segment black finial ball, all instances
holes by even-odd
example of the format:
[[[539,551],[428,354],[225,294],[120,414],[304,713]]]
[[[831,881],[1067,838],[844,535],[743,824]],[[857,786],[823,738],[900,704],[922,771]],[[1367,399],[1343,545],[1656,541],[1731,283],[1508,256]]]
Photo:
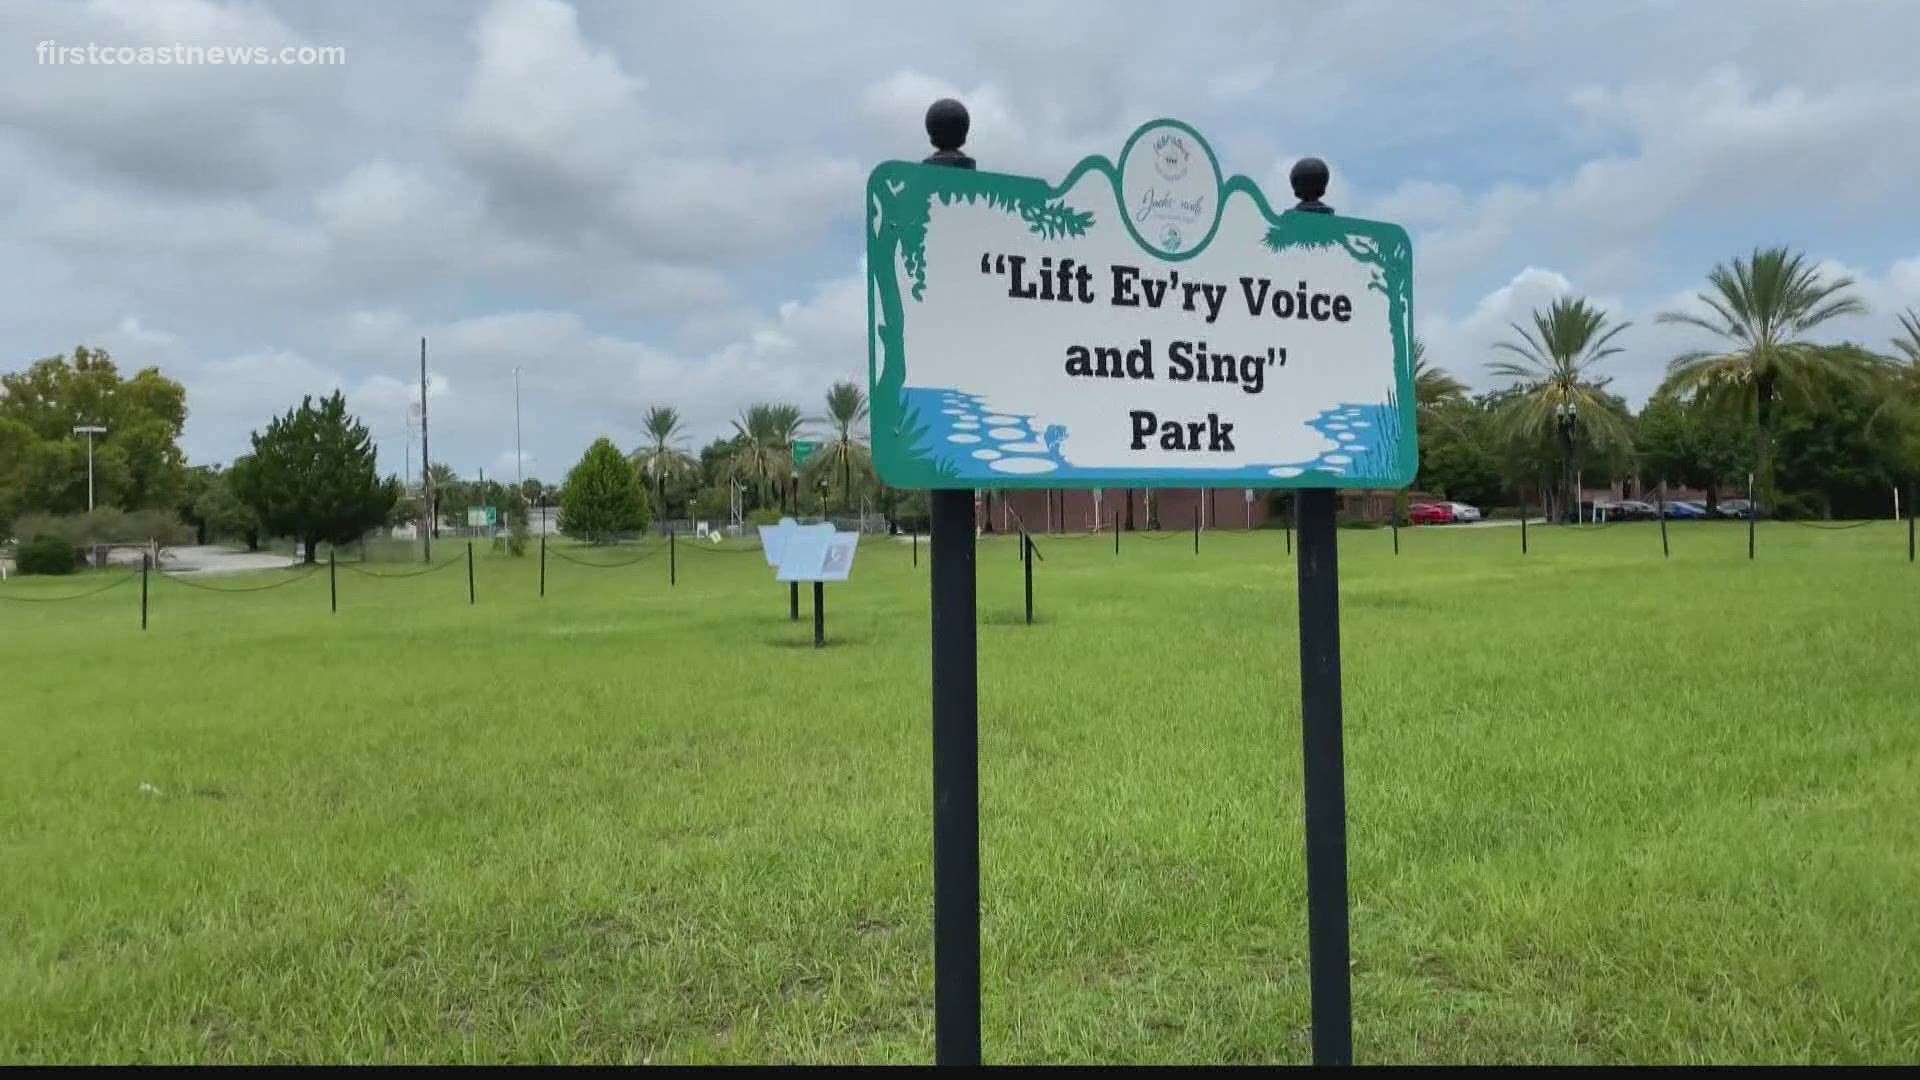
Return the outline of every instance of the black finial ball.
[[[933,146],[939,151],[958,151],[965,143],[970,125],[970,117],[964,105],[955,99],[943,98],[933,103],[927,111],[925,123],[927,132]]]
[[[1325,162],[1315,156],[1298,160],[1290,171],[1290,183],[1295,197],[1302,202],[1318,202],[1326,193],[1331,173]]]

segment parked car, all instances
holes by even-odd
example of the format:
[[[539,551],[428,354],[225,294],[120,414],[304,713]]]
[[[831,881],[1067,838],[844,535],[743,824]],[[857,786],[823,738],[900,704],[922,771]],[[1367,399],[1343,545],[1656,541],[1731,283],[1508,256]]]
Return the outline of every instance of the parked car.
[[[1462,523],[1476,522],[1482,520],[1482,513],[1479,508],[1460,502],[1449,502],[1445,504],[1452,512],[1455,522]]]
[[[1652,504],[1637,500],[1618,500],[1606,507],[1603,520],[1608,521],[1643,521],[1658,520],[1660,516],[1658,508]]]
[[[1448,524],[1454,522],[1455,518],[1454,512],[1448,504],[1424,503],[1410,506],[1408,512],[1408,519],[1411,525],[1429,525]]]
[[[1752,516],[1753,510],[1753,504],[1748,500],[1742,499],[1720,501],[1717,508],[1717,512],[1720,517],[1742,519]]]
[[[1698,503],[1687,501],[1674,501],[1665,503],[1666,515],[1670,520],[1696,520],[1705,518],[1709,516],[1704,506]]]

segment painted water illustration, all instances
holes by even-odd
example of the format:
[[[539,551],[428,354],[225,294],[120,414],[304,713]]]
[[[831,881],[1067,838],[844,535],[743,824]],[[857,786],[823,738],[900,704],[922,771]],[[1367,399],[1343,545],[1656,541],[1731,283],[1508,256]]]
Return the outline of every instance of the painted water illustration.
[[[908,387],[903,390],[903,411],[919,434],[912,448],[945,476],[992,486],[1012,477],[1057,480],[1064,486],[1079,483],[1139,484],[1140,477],[1118,468],[1084,468],[1071,461],[1071,433],[1066,427],[1027,413],[996,410],[988,399],[956,389]],[[1162,470],[1155,476],[1165,487],[1192,484],[1258,487],[1278,481],[1315,476],[1363,481],[1376,478],[1386,484],[1392,481],[1400,418],[1396,402],[1342,404],[1319,413],[1309,426],[1336,444],[1310,460],[1250,465],[1231,469]]]

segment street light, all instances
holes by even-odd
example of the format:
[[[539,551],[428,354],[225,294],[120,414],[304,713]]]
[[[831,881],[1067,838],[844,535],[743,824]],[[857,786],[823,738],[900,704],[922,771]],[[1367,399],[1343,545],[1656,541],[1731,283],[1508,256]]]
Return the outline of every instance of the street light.
[[[516,487],[524,487],[524,479],[521,446],[520,389],[519,377],[520,367],[516,365],[513,369],[514,385],[514,396],[516,439]]]
[[[73,428],[73,433],[77,435],[83,434],[87,435],[88,451],[88,513],[92,512],[94,508],[94,478],[93,455],[93,440],[95,435],[103,435],[107,433],[107,427],[95,425],[78,425]]]
[[[1565,459],[1563,466],[1563,482],[1566,486],[1568,495],[1568,521],[1578,523],[1580,519],[1580,499],[1575,478],[1573,458],[1577,431],[1577,402],[1563,401],[1556,406],[1555,411],[1561,430]]]

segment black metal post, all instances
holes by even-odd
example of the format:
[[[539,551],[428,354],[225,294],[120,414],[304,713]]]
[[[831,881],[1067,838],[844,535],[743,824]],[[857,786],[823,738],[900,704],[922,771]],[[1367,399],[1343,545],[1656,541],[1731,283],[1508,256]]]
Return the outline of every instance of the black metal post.
[[[544,598],[546,587],[547,559],[547,536],[543,530],[540,540],[540,562],[539,585],[539,596]],[[543,512],[542,528],[545,529],[545,517]]]
[[[142,558],[141,621],[141,628],[144,632],[148,626],[148,576],[150,561],[150,553],[143,551]]]
[[[1196,503],[1194,514],[1193,537],[1193,551],[1196,556],[1199,554],[1200,534],[1201,521],[1200,520],[1200,506]]]
[[[1666,483],[1662,482],[1659,491],[1659,499],[1660,531],[1663,553],[1663,558],[1670,558],[1669,537],[1668,539],[1665,493]]]
[[[1754,477],[1750,472],[1747,490],[1747,513],[1749,525],[1748,536],[1748,553],[1750,561],[1755,558],[1755,536],[1758,513],[1758,506],[1754,499]]]
[[[329,550],[330,611],[337,615],[337,573],[335,561],[335,552],[331,544]]]
[[[1283,525],[1283,529],[1286,535],[1286,551],[1290,556],[1293,552],[1293,529],[1298,526],[1299,516],[1298,492],[1288,497],[1289,507],[1288,517]]]
[[[668,534],[669,538],[669,547],[670,587],[677,587],[677,560],[676,533],[670,530]]]
[[[472,542],[470,539],[467,544],[467,562],[470,606],[475,603],[474,567]]]
[[[1910,482],[1908,494],[1908,511],[1907,515],[1908,529],[1908,551],[1910,564],[1915,561],[1915,549],[1916,532],[1915,528],[1916,510],[1914,503],[1916,491],[1916,485]]]
[[[1391,525],[1393,552],[1396,556],[1400,554],[1400,545],[1398,533],[1398,513],[1397,508],[1391,512],[1392,514]]]
[[[1520,507],[1520,529],[1523,555],[1528,554],[1528,542],[1527,527],[1528,507],[1523,500]]]
[[[814,647],[818,649],[824,647],[824,586],[822,582],[816,580],[813,584],[813,615]]]
[[[1022,547],[1024,570],[1025,612],[1026,625],[1032,626],[1033,621],[1033,546],[1031,538],[1022,533]]]
[[[1295,523],[1302,530],[1297,575],[1304,770],[1303,795],[1306,837],[1311,1013],[1315,1065],[1341,1065],[1353,1063],[1340,652],[1336,495],[1331,489],[1315,488],[1295,493]],[[1322,200],[1329,178],[1327,166],[1317,158],[1303,158],[1292,167],[1289,181],[1298,200],[1296,211],[1332,213]]]
[[[1117,557],[1120,552],[1120,519],[1117,512],[1114,517],[1113,525],[1114,537],[1114,553]]]
[[[931,582],[935,1036],[936,1065],[976,1065],[981,1062],[978,771],[978,693],[975,541],[972,492],[962,489],[930,492],[932,557]],[[942,98],[928,109],[925,126],[936,151],[926,163],[971,169],[975,162],[961,151],[970,123],[965,107],[955,100]]]
[[[1312,1027],[1315,1065],[1352,1063],[1346,840],[1335,493],[1328,489],[1310,489],[1298,493],[1300,548],[1297,570],[1304,768],[1304,790]]]
[[[799,601],[798,582],[790,582],[790,621],[798,621]]]
[[[912,531],[912,548],[913,566],[917,568],[918,562],[918,544],[917,529]]]

